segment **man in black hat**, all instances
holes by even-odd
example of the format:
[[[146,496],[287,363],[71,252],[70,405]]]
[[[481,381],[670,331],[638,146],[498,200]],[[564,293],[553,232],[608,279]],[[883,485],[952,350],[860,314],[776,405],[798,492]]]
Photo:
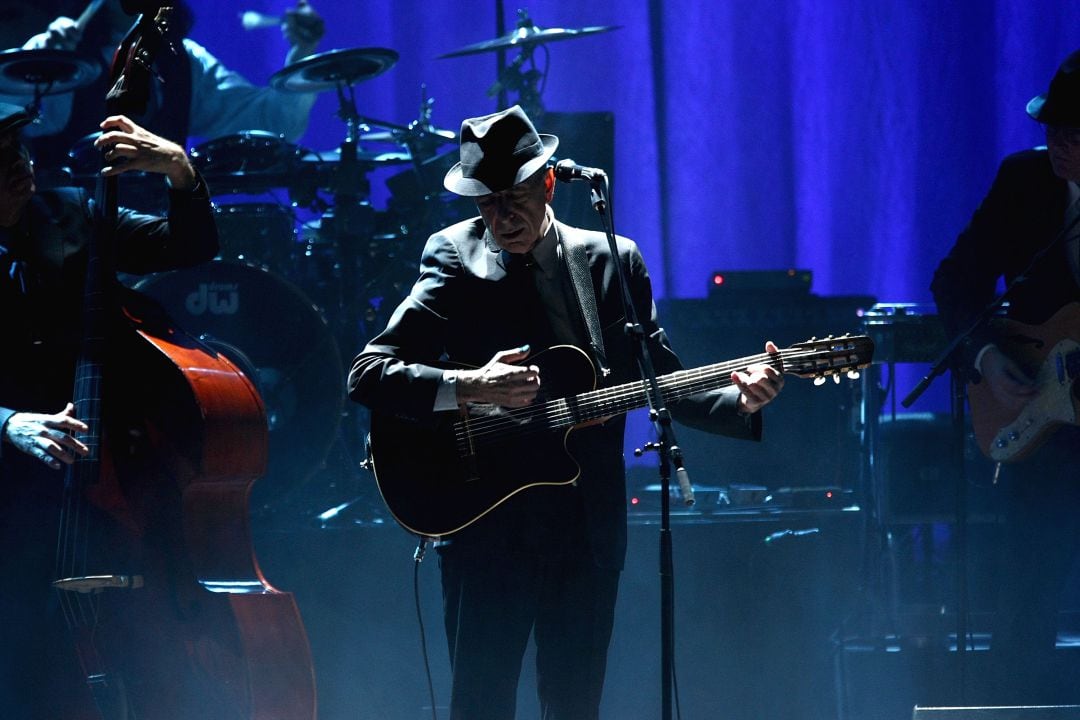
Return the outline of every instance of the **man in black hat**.
[[[64,619],[47,611],[55,601],[51,584],[64,478],[60,470],[88,452],[86,446],[70,434],[88,428],[75,414],[71,403],[77,354],[81,337],[83,290],[87,261],[87,245],[94,231],[93,212],[84,192],[70,187],[37,193],[33,164],[18,132],[31,120],[18,106],[0,105],[0,448],[0,576],[5,584],[0,595],[0,707],[4,718],[72,717],[59,710],[66,700],[50,689],[49,680],[62,672],[53,666]],[[121,115],[101,122],[103,134],[97,143],[106,160],[105,174],[116,175],[133,170],[163,174],[171,185],[169,218],[145,216],[121,209],[116,234],[118,268],[126,272],[145,273],[192,265],[212,259],[217,251],[217,236],[208,194],[180,146],[151,134]]]
[[[994,299],[998,281],[1013,282],[1020,274],[1026,277],[1009,292],[1008,318],[1045,331],[1044,339],[1056,332],[1080,341],[1080,201],[1080,50],[1068,56],[1057,71],[1046,94],[1035,97],[1027,104],[1028,115],[1045,126],[1046,146],[1006,156],[985,199],[936,271],[931,285],[941,316],[953,336],[970,327],[976,315]],[[1068,679],[1055,672],[1054,655],[1060,598],[1080,541],[1080,430],[1072,420],[1023,460],[1001,466],[1008,515],[997,580],[1000,589],[990,651],[997,672],[994,702],[1037,704],[1080,700],[1075,677]],[[1032,366],[1023,366],[1007,349],[1010,338],[984,323],[963,346],[957,369],[968,379],[979,383],[1005,417],[1015,417],[1033,402],[1045,402],[1047,388],[1035,385]],[[1078,406],[1075,364],[1061,387],[1064,401]],[[1071,363],[1080,363],[1075,351]]]
[[[560,343],[586,348],[604,387],[639,379],[632,342],[624,333],[625,320],[613,258],[604,235],[563,225],[553,215],[554,173],[549,163],[559,139],[538,133],[520,106],[463,121],[459,162],[445,175],[444,186],[453,193],[474,198],[480,215],[431,235],[423,252],[420,277],[387,326],[355,359],[349,377],[350,397],[376,411],[428,425],[439,412],[466,408],[492,416],[548,397],[545,391],[559,382],[534,352]],[[534,452],[529,439],[508,455],[506,472],[560,485],[529,485],[441,538],[438,545],[444,597],[444,616],[453,672],[451,718],[474,720],[513,717],[521,659],[531,632],[537,648],[538,692],[544,718],[597,718],[619,575],[627,548],[622,415],[599,424],[578,428],[567,436],[565,447],[575,461],[578,475],[560,476],[558,458]],[[784,378],[774,369],[761,364],[733,374],[734,388],[695,395],[672,406],[676,419],[703,429],[749,439],[760,438],[760,409],[779,393]],[[618,238],[619,256],[659,374],[681,368],[658,324],[649,279],[641,254],[632,240]],[[442,370],[440,358],[474,369]],[[373,458],[379,467],[379,439],[373,428]],[[433,447],[415,447],[415,453],[435,452]],[[558,442],[551,455],[564,456]],[[380,474],[380,485],[394,481]]]

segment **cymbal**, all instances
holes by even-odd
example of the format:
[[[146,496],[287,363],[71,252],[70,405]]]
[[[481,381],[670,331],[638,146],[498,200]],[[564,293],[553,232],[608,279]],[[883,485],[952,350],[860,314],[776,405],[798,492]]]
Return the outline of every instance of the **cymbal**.
[[[103,66],[92,57],[77,51],[46,49],[23,50],[18,49],[0,51],[0,92],[16,95],[30,95],[36,92],[45,95],[65,93],[92,83],[101,72]]]
[[[405,151],[376,152],[376,151],[357,150],[357,163],[362,166],[374,166],[393,165],[411,162],[412,158],[411,154]],[[310,151],[301,158],[302,167],[325,166],[335,166],[341,164],[341,156],[340,147],[325,151]]]
[[[530,47],[554,41],[572,39],[617,29],[621,26],[596,26],[573,29],[569,28],[549,28],[543,29],[534,25],[529,25],[524,27],[519,27],[507,35],[469,45],[439,56],[437,58],[447,58],[499,50]]]
[[[400,58],[396,51],[384,48],[355,48],[333,50],[306,57],[276,72],[270,79],[270,85],[277,89],[292,92],[317,92],[334,89],[343,84],[349,85],[376,77],[392,67]]]
[[[443,142],[454,142],[457,138],[457,133],[451,130],[433,128],[422,128],[408,129],[410,128],[384,130],[361,133],[359,137],[360,141],[375,142],[382,142],[405,145],[412,141],[423,140],[435,140]]]

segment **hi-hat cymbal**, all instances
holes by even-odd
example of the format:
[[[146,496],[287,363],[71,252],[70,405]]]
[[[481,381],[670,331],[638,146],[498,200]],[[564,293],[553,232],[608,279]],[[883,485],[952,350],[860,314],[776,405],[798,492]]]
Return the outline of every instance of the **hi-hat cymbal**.
[[[278,71],[270,79],[270,85],[277,89],[292,92],[318,92],[334,89],[343,84],[349,85],[376,77],[392,67],[400,58],[396,51],[384,48],[356,48],[333,50],[309,56]]]
[[[360,134],[359,140],[370,142],[382,142],[403,145],[418,141],[451,142],[457,140],[457,133],[451,130],[432,128],[412,128],[377,130]]]
[[[596,26],[573,29],[569,28],[549,28],[543,29],[534,25],[528,25],[524,27],[519,27],[510,33],[504,36],[466,46],[437,57],[442,58],[447,58],[499,50],[529,47],[555,41],[572,39],[617,29],[621,26]]]
[[[92,83],[100,74],[102,67],[93,57],[76,51],[49,49],[35,49],[31,50],[11,49],[0,52],[0,92],[15,95],[31,95],[36,92],[44,96],[68,92]]]

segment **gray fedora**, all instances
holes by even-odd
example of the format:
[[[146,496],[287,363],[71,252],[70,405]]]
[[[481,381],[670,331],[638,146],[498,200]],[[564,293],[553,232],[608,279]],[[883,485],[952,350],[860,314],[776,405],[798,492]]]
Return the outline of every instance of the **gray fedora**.
[[[1051,81],[1048,92],[1034,97],[1026,106],[1027,113],[1036,120],[1046,124],[1073,127],[1080,127],[1080,50],[1073,52],[1062,62]]]
[[[505,190],[525,180],[543,166],[554,153],[559,143],[557,136],[539,134],[521,107],[515,106],[486,116],[466,119],[462,122],[460,136],[460,161],[451,167],[444,178],[444,188],[459,195],[475,197]]]

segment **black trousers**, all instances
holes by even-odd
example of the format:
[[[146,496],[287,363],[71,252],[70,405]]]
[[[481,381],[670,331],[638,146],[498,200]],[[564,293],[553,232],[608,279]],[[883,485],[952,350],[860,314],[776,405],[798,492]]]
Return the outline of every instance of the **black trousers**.
[[[452,669],[451,720],[511,720],[514,716],[521,662],[532,632],[537,650],[537,689],[543,720],[594,720],[598,717],[608,649],[612,631],[620,570],[596,567],[584,546],[555,556],[492,553],[478,544],[452,544],[439,550],[444,600],[444,616]]]
[[[1055,655],[1059,611],[1066,582],[1080,550],[1080,427],[1063,427],[1029,459],[1005,467],[1007,514],[998,568],[998,605],[990,644],[995,702],[1002,704],[1051,704],[1080,702],[1080,679],[1062,670],[1066,667]]]

